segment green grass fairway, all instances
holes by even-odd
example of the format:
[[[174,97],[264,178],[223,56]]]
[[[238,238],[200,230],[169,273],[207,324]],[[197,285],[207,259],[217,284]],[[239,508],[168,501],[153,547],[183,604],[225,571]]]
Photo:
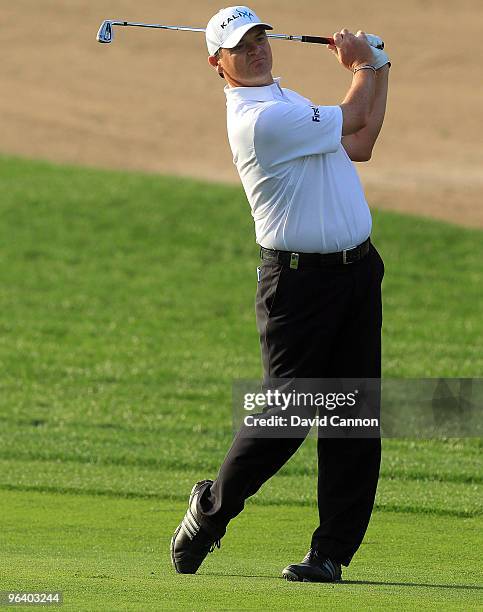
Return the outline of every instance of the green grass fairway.
[[[15,533],[16,537],[7,539],[6,551],[9,561],[2,578],[11,588],[63,590],[65,608],[75,610],[162,610],[167,609],[190,610],[264,609],[275,610],[357,609],[414,610],[419,609],[450,610],[476,610],[483,590],[474,586],[483,539],[475,519],[440,518],[391,512],[376,513],[367,534],[365,544],[344,575],[344,582],[336,585],[286,583],[279,575],[284,565],[303,556],[307,529],[316,519],[316,510],[287,505],[282,508],[250,506],[230,528],[222,543],[222,548],[210,555],[196,576],[178,576],[169,570],[169,543],[171,528],[185,511],[185,504],[136,499],[18,492],[0,495],[0,506],[7,534]],[[456,529],[460,546],[455,549]],[[453,568],[448,572],[448,558]]]
[[[416,610],[481,610],[482,456],[480,439],[384,440],[382,471],[373,518],[365,542],[339,585],[288,584],[279,578],[282,567],[304,557],[316,520],[316,441],[309,438],[297,454],[247,505],[246,511],[232,523],[219,551],[209,557],[197,576],[176,576],[169,563],[169,538],[184,514],[188,494],[195,480],[214,477],[232,438],[231,392],[233,380],[260,376],[259,347],[254,317],[257,253],[249,207],[241,189],[173,178],[64,167],[0,157],[0,369],[0,590],[58,589],[64,592],[66,610],[222,610],[240,609],[293,610]],[[385,261],[383,367],[385,377],[477,377],[483,373],[481,294],[483,283],[483,232],[407,216],[374,211],[374,241]]]

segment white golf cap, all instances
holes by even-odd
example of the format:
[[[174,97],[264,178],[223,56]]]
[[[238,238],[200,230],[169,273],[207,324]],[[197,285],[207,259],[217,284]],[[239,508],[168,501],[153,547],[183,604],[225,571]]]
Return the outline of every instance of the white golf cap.
[[[222,9],[209,20],[206,30],[206,40],[209,54],[214,55],[221,48],[232,48],[236,46],[247,31],[256,26],[262,26],[266,29],[273,30],[272,26],[261,21],[255,13],[246,6],[235,6]]]

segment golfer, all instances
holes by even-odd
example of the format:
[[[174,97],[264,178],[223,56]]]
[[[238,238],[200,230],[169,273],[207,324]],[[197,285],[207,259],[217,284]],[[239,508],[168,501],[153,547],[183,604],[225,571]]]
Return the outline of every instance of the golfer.
[[[353,161],[368,161],[384,120],[390,62],[385,52],[371,47],[362,31],[354,35],[345,29],[334,34],[334,45],[327,46],[342,67],[352,72],[352,82],[341,105],[321,106],[282,86],[280,79],[272,77],[272,51],[265,31],[273,29],[246,6],[223,8],[208,23],[206,34],[210,65],[226,82],[228,135],[233,157],[250,205],[261,255],[256,302],[256,312],[265,379],[381,378],[381,289],[385,265],[371,241],[371,215]],[[282,573],[287,580],[329,582],[341,580],[341,565],[348,566],[362,541],[370,519],[378,481],[381,449],[379,437],[318,437],[318,520],[306,558],[285,568]],[[285,464],[303,442],[303,436],[277,438],[248,436],[244,425],[236,436],[215,479],[196,482],[190,495],[188,510],[171,541],[171,558],[177,573],[195,573],[208,553],[219,546],[230,520],[243,510],[245,501]],[[322,79],[319,68],[311,64],[312,77]]]

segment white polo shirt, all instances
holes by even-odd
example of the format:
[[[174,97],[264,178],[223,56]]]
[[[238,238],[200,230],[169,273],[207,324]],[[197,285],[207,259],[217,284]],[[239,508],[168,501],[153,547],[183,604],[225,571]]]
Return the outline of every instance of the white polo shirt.
[[[261,87],[226,87],[228,137],[236,166],[250,204],[255,225],[257,243],[266,248],[289,251],[325,253],[339,251],[361,244],[371,233],[372,219],[357,172],[341,143],[343,118],[341,106],[316,106],[296,92],[280,87],[278,77],[273,84]]]

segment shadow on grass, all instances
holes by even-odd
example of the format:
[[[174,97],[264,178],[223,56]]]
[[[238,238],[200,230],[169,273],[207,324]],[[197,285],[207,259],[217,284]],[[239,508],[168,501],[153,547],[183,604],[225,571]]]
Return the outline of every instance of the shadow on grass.
[[[437,588],[471,590],[483,590],[483,586],[473,585],[460,585],[417,583],[410,583],[383,581],[346,580],[342,580],[335,583],[311,583],[314,584],[335,584],[343,586],[346,585],[364,585],[387,586],[413,587],[424,588]],[[237,578],[274,578],[282,580],[284,578],[271,575],[253,574],[231,574],[212,572],[203,572],[204,576],[230,577]]]
[[[343,580],[337,584],[352,584],[369,585],[392,586],[414,587],[435,588],[458,589],[483,590],[483,586],[473,585],[457,585],[439,584],[417,583],[388,582],[376,581],[349,580]]]

